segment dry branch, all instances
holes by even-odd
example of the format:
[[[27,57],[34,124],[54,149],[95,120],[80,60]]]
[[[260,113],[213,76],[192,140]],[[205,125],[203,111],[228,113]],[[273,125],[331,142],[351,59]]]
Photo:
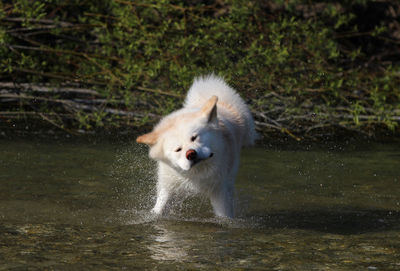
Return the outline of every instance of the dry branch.
[[[113,115],[118,115],[133,118],[142,118],[146,116],[156,119],[160,118],[158,115],[150,113],[146,114],[140,112],[136,112],[118,109],[106,105],[110,102],[102,99],[103,103],[100,103],[100,105],[90,105],[86,104],[91,100],[85,99],[68,99],[70,100],[56,98],[37,96],[23,94],[7,93],[0,93],[0,103],[5,99],[11,99],[15,101],[28,100],[40,101],[58,104],[61,104],[67,111],[72,112],[84,111],[95,112],[102,112]],[[124,101],[118,100],[115,102],[119,104],[124,104]],[[9,112],[8,114],[14,114]],[[99,102],[97,99],[97,104]]]
[[[52,87],[44,85],[31,84],[27,83],[20,83],[18,84],[10,82],[0,82],[0,88],[11,89],[17,90],[18,92],[25,91],[30,91],[48,93],[68,93],[85,94],[89,94],[95,96],[101,96],[97,91],[90,89],[83,88],[61,87]]]
[[[14,18],[9,17],[8,18],[4,18],[0,19],[1,21],[16,22],[26,22],[44,24],[48,24],[57,25],[65,27],[72,26],[73,24],[68,22],[58,21],[47,19],[36,19],[30,18],[12,17]]]

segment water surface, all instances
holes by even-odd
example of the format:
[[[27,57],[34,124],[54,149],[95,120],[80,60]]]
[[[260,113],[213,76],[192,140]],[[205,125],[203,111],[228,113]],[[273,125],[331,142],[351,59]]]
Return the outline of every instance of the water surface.
[[[236,219],[224,220],[214,218],[208,201],[203,198],[179,195],[171,205],[167,216],[157,219],[148,214],[154,202],[155,164],[148,159],[146,148],[129,142],[120,143],[48,140],[0,140],[0,270],[13,270],[128,269],[178,269],[182,270],[205,269],[237,270],[242,269],[289,270],[400,270],[400,145],[371,143],[356,146],[352,143],[297,148],[258,147],[244,150],[236,188]]]

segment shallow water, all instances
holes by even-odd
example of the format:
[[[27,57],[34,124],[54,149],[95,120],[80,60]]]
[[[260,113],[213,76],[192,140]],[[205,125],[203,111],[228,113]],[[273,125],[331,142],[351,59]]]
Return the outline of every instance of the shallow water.
[[[210,204],[203,198],[178,196],[165,217],[158,219],[151,216],[148,211],[154,202],[154,174],[155,164],[148,159],[146,148],[132,143],[90,143],[83,141],[0,140],[0,270],[11,270],[132,269],[178,269],[182,270],[205,269],[330,270],[400,270],[400,144],[367,144],[356,146],[352,143],[312,147],[290,148],[258,147],[244,151],[236,188],[236,220],[222,220],[213,218]]]

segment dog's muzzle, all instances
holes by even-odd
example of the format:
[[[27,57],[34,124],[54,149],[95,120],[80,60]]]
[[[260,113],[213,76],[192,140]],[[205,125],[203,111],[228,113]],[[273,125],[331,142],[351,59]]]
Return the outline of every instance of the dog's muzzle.
[[[191,166],[191,167],[202,161],[206,160],[212,157],[213,157],[214,154],[212,153],[206,158],[198,158],[197,152],[193,149],[189,149],[186,153],[186,158],[190,161],[192,161]]]

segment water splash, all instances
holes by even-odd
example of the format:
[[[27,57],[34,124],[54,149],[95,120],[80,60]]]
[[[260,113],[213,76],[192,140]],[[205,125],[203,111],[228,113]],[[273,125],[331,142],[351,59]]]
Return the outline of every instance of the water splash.
[[[132,224],[144,223],[151,220],[150,210],[155,201],[156,173],[156,166],[155,162],[149,159],[146,147],[135,143],[128,143],[127,145],[119,148],[116,153],[115,162],[110,166],[109,175],[114,184],[113,189],[113,194],[115,207],[118,220],[124,224],[128,222]]]
[[[156,198],[156,163],[148,158],[148,150],[146,146],[140,145],[133,143],[129,143],[117,150],[114,163],[110,167],[109,173],[114,185],[113,187],[114,207],[115,212],[109,221],[114,221],[126,225],[154,223],[161,220],[166,221],[178,221],[192,223],[211,224],[228,228],[251,228],[255,225],[254,220],[246,218],[246,213],[247,199],[235,197],[235,201],[236,219],[216,218],[208,198],[203,196],[194,194],[189,191],[181,190],[174,193],[171,197],[162,216],[158,216],[150,212],[155,202]]]

